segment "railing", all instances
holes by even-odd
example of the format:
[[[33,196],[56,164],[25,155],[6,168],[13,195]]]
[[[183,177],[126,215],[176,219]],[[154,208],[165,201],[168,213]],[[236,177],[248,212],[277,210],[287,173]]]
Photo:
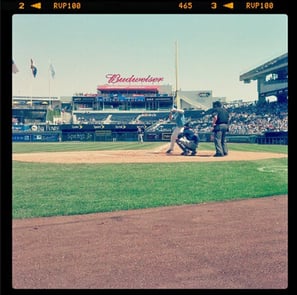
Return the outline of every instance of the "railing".
[[[113,128],[110,124],[104,125],[92,124],[80,125],[76,124],[60,125],[37,124],[35,125],[12,125],[12,141],[25,142],[56,141],[72,141],[76,140],[83,141],[111,141],[115,139],[118,141],[137,141],[137,124],[125,124],[119,126],[115,123]],[[275,132],[275,134],[269,135],[233,135],[228,133],[226,137],[227,141],[231,143],[271,144],[284,145],[288,145],[288,136],[286,132]],[[170,137],[172,132],[171,128],[163,128],[159,130],[154,130],[154,128],[149,128],[145,130],[144,137],[144,141],[152,142],[163,141],[170,141]],[[213,132],[200,132],[199,137],[201,142],[213,142]]]

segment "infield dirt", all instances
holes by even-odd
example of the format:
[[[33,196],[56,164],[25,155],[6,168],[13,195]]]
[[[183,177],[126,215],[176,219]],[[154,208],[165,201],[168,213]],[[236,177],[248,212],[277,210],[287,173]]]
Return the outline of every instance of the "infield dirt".
[[[63,217],[37,218],[21,220],[13,220],[13,261],[12,286],[16,289],[281,289],[285,290],[288,286],[288,247],[287,196],[275,196],[264,198],[192,205],[167,207]]]
[[[13,153],[13,160],[19,161],[30,162],[66,163],[149,163],[184,162],[194,162],[217,161],[246,161],[273,158],[280,158],[287,157],[287,155],[279,153],[255,152],[251,152],[231,151],[227,157],[213,157],[214,152],[207,150],[198,150],[197,156],[181,156],[181,150],[176,148],[172,154],[167,155],[166,151],[169,145],[165,145],[155,150],[128,150],[96,151],[77,151],[37,153]]]

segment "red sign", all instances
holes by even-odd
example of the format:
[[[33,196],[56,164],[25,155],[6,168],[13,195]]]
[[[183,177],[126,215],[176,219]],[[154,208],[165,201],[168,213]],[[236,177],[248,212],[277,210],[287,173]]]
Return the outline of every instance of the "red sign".
[[[153,77],[149,75],[146,77],[136,77],[133,75],[129,77],[121,77],[121,75],[119,74],[107,74],[106,77],[108,79],[107,83],[111,84],[122,83],[137,83],[141,82],[148,83],[160,83],[161,81],[165,81],[163,77]]]

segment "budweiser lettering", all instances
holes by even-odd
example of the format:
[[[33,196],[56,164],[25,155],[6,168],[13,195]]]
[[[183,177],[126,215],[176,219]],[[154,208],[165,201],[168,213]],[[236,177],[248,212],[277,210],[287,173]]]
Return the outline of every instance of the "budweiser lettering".
[[[154,83],[158,83],[164,80],[164,78],[162,77],[153,77],[149,75],[146,77],[136,77],[133,75],[129,77],[121,77],[121,75],[119,74],[107,74],[106,77],[109,80],[107,81],[109,84],[124,83],[135,83],[139,82]]]

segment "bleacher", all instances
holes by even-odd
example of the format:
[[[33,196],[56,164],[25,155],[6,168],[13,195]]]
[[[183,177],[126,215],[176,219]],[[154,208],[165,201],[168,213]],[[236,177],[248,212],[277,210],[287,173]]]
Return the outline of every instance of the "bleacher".
[[[197,120],[201,118],[205,115],[205,111],[203,110],[185,110],[185,117],[192,120]]]
[[[137,115],[138,114],[132,113],[110,113],[109,123],[130,123],[134,121],[136,119]]]
[[[108,113],[104,113],[86,112],[80,112],[82,113],[76,112],[77,113],[73,114],[73,121],[76,123],[86,123],[84,124],[100,123],[104,122],[107,118],[109,114]]]
[[[139,121],[142,123],[146,124],[146,125],[155,123],[161,120],[167,120],[169,113],[169,111],[165,111],[167,112],[161,112],[147,113],[143,113],[138,116],[137,119]]]

